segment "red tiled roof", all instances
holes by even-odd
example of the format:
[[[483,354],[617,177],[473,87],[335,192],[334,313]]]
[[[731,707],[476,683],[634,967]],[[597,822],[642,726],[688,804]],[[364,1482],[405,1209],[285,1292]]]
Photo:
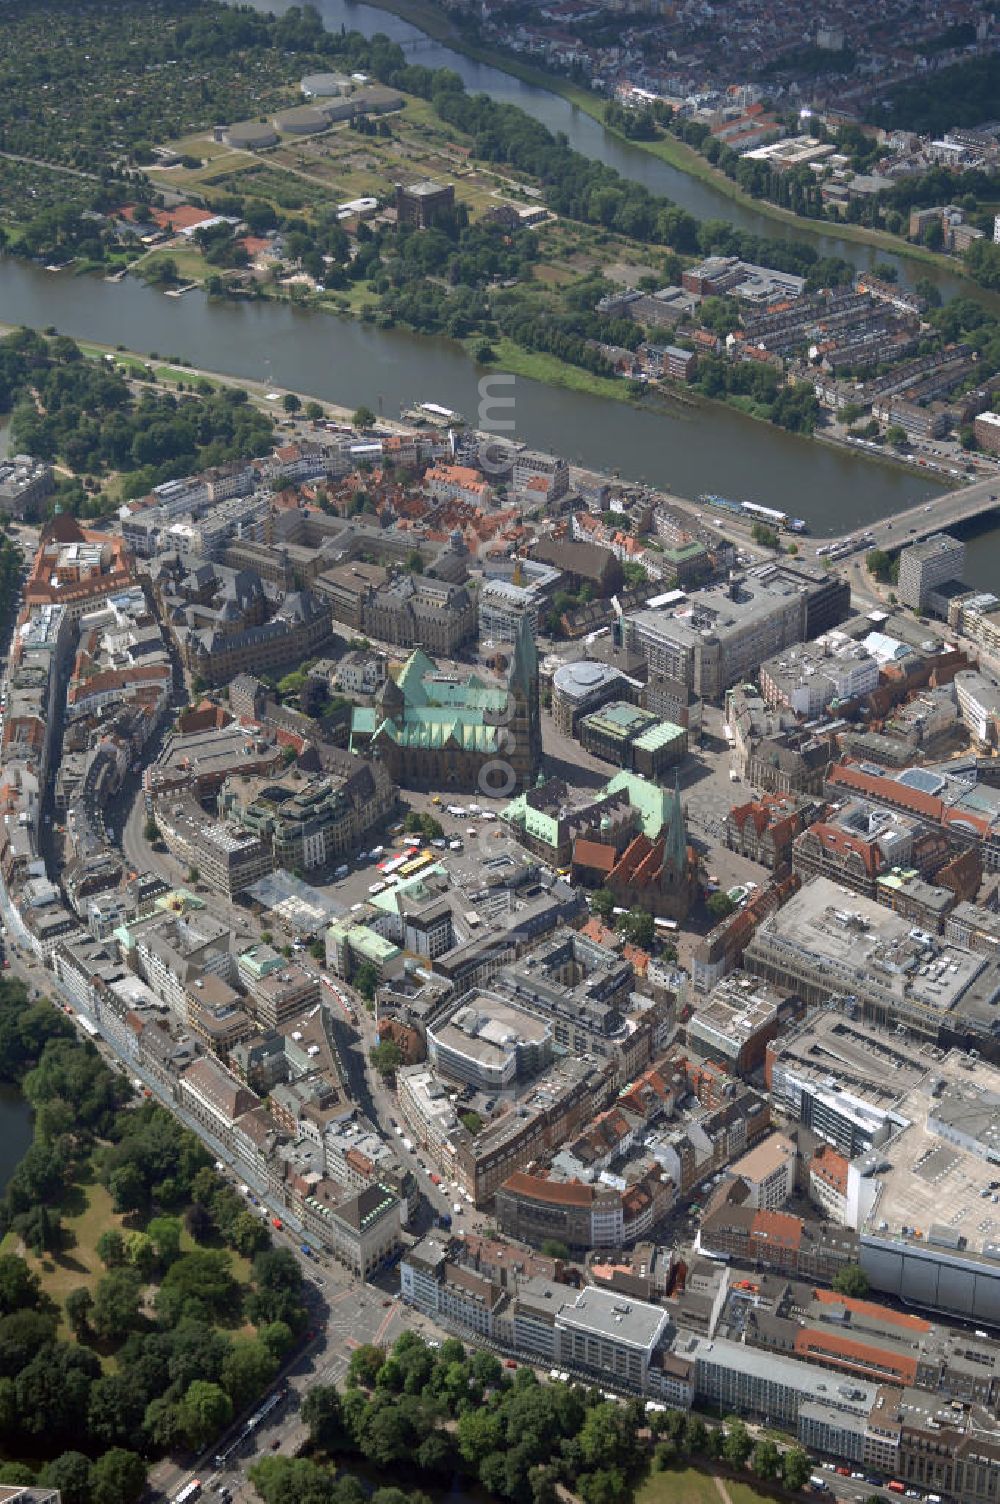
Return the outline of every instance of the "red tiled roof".
[[[899,1311],[879,1303],[862,1299],[842,1296],[832,1289],[814,1289],[813,1298],[823,1304],[840,1306],[859,1315],[866,1315],[874,1317],[880,1321],[915,1333],[926,1333],[932,1330],[931,1323],[918,1315]]]
[[[795,1337],[794,1350],[797,1355],[830,1363],[835,1366],[862,1370],[867,1375],[878,1370],[898,1381],[908,1385],[914,1384],[917,1371],[917,1355],[902,1354],[861,1341],[838,1332],[800,1328]]]
[[[167,209],[154,209],[149,215],[150,220],[163,229],[173,229],[177,231],[193,228],[215,217],[210,211],[199,209],[191,205],[183,204]]]
[[[801,1220],[792,1214],[765,1210],[755,1212],[751,1223],[750,1232],[751,1237],[762,1239],[772,1246],[790,1247],[797,1250],[800,1246],[802,1227]]]
[[[810,1170],[828,1183],[842,1195],[846,1194],[848,1174],[848,1162],[846,1158],[828,1145],[818,1150],[811,1161]]]
[[[850,788],[896,805],[914,813],[937,821],[941,820],[944,806],[940,799],[887,777],[865,773],[857,766],[850,764],[839,764],[829,771],[828,782],[834,786]]]
[[[589,1206],[593,1202],[594,1188],[577,1181],[553,1181],[516,1170],[503,1184],[502,1189],[511,1193],[563,1205]]]
[[[574,843],[573,862],[606,873],[611,871],[615,863],[615,851],[613,847],[589,839],[579,838]]]

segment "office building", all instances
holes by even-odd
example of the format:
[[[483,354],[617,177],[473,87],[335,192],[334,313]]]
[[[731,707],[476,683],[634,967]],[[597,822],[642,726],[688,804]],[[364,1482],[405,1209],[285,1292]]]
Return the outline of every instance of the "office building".
[[[897,591],[900,601],[918,611],[925,610],[932,602],[932,597],[950,582],[961,582],[965,563],[965,544],[946,534],[939,533],[901,550]]]
[[[478,992],[464,997],[458,1009],[427,1029],[427,1048],[430,1061],[443,1075],[483,1091],[498,1092],[509,1090],[542,1070],[552,1058],[552,1032],[550,1024],[494,996]]]
[[[667,1330],[669,1318],[665,1309],[589,1285],[562,1306],[555,1317],[555,1336],[558,1360],[563,1366],[609,1379],[637,1392],[645,1390],[652,1355]]]
[[[655,714],[624,701],[615,701],[583,716],[577,722],[577,733],[584,750],[655,782],[670,767],[683,760],[687,752],[688,738],[685,728],[660,720]]]
[[[808,1005],[839,997],[847,1000],[857,1015],[878,1028],[899,1028],[932,1043],[958,1043],[1000,1057],[1000,1028],[996,1018],[995,999],[1000,988],[1000,965],[914,927],[908,920],[824,877],[816,877],[761,923],[745,950],[745,969],[781,987],[796,991]]]
[[[762,661],[806,637],[807,594],[765,566],[723,585],[695,591],[678,604],[645,608],[625,618],[628,644],[644,655],[650,674],[661,674],[682,682],[701,699],[717,700],[728,687],[754,674]]]
[[[613,700],[621,701],[629,697],[627,692],[633,689],[633,681],[615,666],[587,658],[559,665],[552,677],[552,700],[551,711],[554,724],[566,735],[575,735],[579,720]]]
[[[21,454],[0,461],[0,513],[23,520],[35,517],[41,504],[54,490],[54,478],[51,466],[44,462],[36,460],[27,455]]]
[[[779,1211],[790,1198],[795,1187],[797,1153],[795,1146],[785,1135],[774,1133],[751,1149],[731,1166],[731,1173],[746,1186],[748,1194],[745,1204],[754,1210]]]
[[[504,580],[487,580],[481,586],[478,599],[478,624],[480,643],[484,645],[491,644],[514,643],[517,639],[522,620],[526,620],[530,631],[537,636],[539,611],[539,598],[537,592],[515,583]]]

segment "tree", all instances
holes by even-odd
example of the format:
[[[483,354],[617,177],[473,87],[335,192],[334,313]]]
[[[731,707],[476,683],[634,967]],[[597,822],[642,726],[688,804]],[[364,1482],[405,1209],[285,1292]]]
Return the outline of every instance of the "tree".
[[[607,920],[611,918],[615,904],[615,896],[608,888],[602,888],[595,891],[590,898],[590,905],[592,912],[602,919]]]
[[[483,1125],[483,1120],[480,1114],[475,1111],[470,1109],[462,1112],[459,1117],[463,1125],[474,1138],[481,1132]]]
[[[683,1442],[685,1451],[690,1454],[697,1455],[704,1451],[706,1439],[706,1427],[701,1418],[692,1413],[687,1418],[684,1429]]]
[[[399,1046],[394,1040],[388,1038],[381,1041],[370,1050],[369,1057],[379,1074],[385,1076],[392,1075],[403,1062],[403,1054]]]
[[[752,527],[751,532],[752,539],[760,546],[776,550],[781,548],[779,534],[772,528],[760,522],[755,522]]]
[[[149,1279],[157,1260],[157,1253],[151,1238],[148,1234],[135,1229],[125,1233],[125,1248],[128,1265],[136,1270],[143,1279]]]
[[[191,865],[188,870],[187,877],[187,881],[193,885],[197,884],[201,878],[200,869],[195,865]]]
[[[163,1279],[156,1296],[156,1310],[165,1324],[174,1325],[189,1309],[193,1314],[201,1313],[208,1318],[230,1316],[239,1308],[240,1290],[230,1271],[230,1256],[223,1251],[199,1249],[182,1255],[171,1265]]]
[[[741,1421],[737,1420],[727,1426],[723,1448],[723,1456],[730,1465],[736,1468],[743,1468],[753,1448],[753,1443],[748,1432]]]
[[[99,1282],[96,1288],[90,1321],[94,1331],[99,1338],[114,1343],[122,1341],[138,1324],[141,1298],[141,1278],[135,1270],[128,1268],[110,1270]]]
[[[180,1431],[192,1450],[201,1450],[229,1424],[233,1414],[233,1405],[228,1394],[220,1385],[203,1380],[196,1380],[191,1383],[177,1406],[177,1418]]]
[[[773,1441],[766,1439],[761,1439],[756,1444],[751,1455],[751,1468],[756,1476],[766,1481],[774,1480],[781,1475],[782,1467],[782,1460],[777,1446]]]
[[[652,914],[639,909],[633,909],[619,918],[617,927],[632,943],[645,949],[649,948],[653,945],[655,936],[655,926]]]
[[[147,842],[151,844],[159,840],[160,836],[160,831],[156,821],[153,817],[149,817],[145,823],[144,828],[144,837]]]
[[[147,1234],[151,1241],[161,1267],[165,1269],[176,1260],[180,1252],[181,1224],[177,1217],[159,1216],[151,1219],[147,1226]]]
[[[781,1472],[784,1486],[791,1491],[797,1491],[803,1488],[811,1473],[812,1465],[809,1455],[802,1448],[792,1447],[785,1451],[782,1457]]]
[[[546,1238],[541,1245],[541,1252],[546,1256],[557,1260],[566,1261],[570,1260],[570,1251],[564,1243],[555,1238]]]
[[[90,1504],[92,1463],[84,1454],[78,1451],[71,1450],[62,1453],[47,1463],[42,1469],[38,1479],[40,1485],[59,1490],[63,1504]]]
[[[257,1253],[251,1270],[256,1291],[244,1302],[245,1315],[257,1325],[284,1322],[292,1329],[301,1330],[305,1314],[301,1299],[303,1279],[301,1267],[293,1254],[288,1249],[268,1249]]]
[[[892,424],[887,428],[885,436],[886,442],[896,448],[901,448],[905,447],[908,441],[906,431],[901,425],[896,424]]]
[[[868,1277],[860,1266],[856,1264],[847,1264],[836,1273],[832,1282],[833,1288],[838,1293],[849,1298],[864,1298],[868,1294],[870,1286]]]
[[[98,1378],[91,1388],[86,1419],[86,1429],[90,1436],[105,1446],[124,1444],[134,1437],[142,1426],[146,1405],[145,1397],[132,1380],[123,1373],[107,1373]]]
[[[69,1291],[64,1304],[67,1320],[78,1342],[87,1343],[91,1335],[91,1317],[94,1302],[89,1290],[82,1286]]]
[[[147,1469],[141,1458],[132,1451],[115,1447],[106,1452],[94,1462],[91,1472],[91,1504],[135,1504],[145,1488]]]
[[[921,236],[922,243],[928,248],[935,251],[941,251],[944,246],[944,233],[943,226],[940,220],[933,220],[924,227]]]
[[[385,1361],[385,1354],[383,1349],[372,1344],[362,1344],[352,1353],[347,1372],[347,1383],[349,1387],[358,1387],[373,1388],[377,1379],[378,1373]]]
[[[347,1439],[342,1402],[338,1391],[334,1385],[318,1385],[309,1389],[301,1405],[301,1418],[308,1428],[312,1445],[329,1453],[335,1453],[345,1446]]]
[[[871,549],[866,556],[866,566],[870,574],[881,583],[888,583],[893,581],[895,560],[891,554],[881,549]]]
[[[366,961],[359,966],[352,979],[353,985],[363,998],[370,1002],[374,998],[379,979],[378,970],[372,962]]]
[[[717,920],[721,921],[734,912],[736,905],[727,892],[721,890],[710,894],[707,903],[707,907],[711,915]]]
[[[352,426],[358,430],[364,430],[372,427],[375,422],[375,416],[371,409],[363,405],[358,407],[355,411],[352,418]]]
[[[295,393],[286,393],[282,399],[282,404],[284,411],[290,414],[298,413],[302,406],[301,400]]]
[[[279,1366],[275,1357],[258,1338],[235,1343],[223,1362],[221,1379],[236,1411],[241,1410],[265,1390],[275,1377]]]
[[[38,1276],[31,1272],[25,1260],[16,1254],[2,1254],[0,1258],[0,1315],[6,1315],[16,1311],[35,1307],[38,1302],[40,1283]]]

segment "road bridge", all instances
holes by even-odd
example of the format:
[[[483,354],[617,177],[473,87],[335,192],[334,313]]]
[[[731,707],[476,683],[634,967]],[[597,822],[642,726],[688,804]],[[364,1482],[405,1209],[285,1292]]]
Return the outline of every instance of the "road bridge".
[[[900,548],[931,535],[990,514],[1000,514],[1000,475],[974,482],[871,524],[857,527],[851,533],[832,540],[821,540],[826,550],[871,535],[878,546],[888,549]]]

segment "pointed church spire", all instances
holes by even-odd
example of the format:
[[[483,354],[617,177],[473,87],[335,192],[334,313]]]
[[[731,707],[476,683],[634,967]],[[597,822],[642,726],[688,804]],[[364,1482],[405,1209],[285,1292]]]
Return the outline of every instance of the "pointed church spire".
[[[520,621],[515,641],[509,674],[509,682],[512,687],[516,686],[529,695],[538,678],[538,659],[534,636],[530,621],[527,616],[523,616]]]
[[[679,785],[679,774],[675,768],[675,779],[673,795],[670,803],[668,828],[665,852],[665,864],[675,879],[681,879],[685,873],[687,858],[687,835]]]

